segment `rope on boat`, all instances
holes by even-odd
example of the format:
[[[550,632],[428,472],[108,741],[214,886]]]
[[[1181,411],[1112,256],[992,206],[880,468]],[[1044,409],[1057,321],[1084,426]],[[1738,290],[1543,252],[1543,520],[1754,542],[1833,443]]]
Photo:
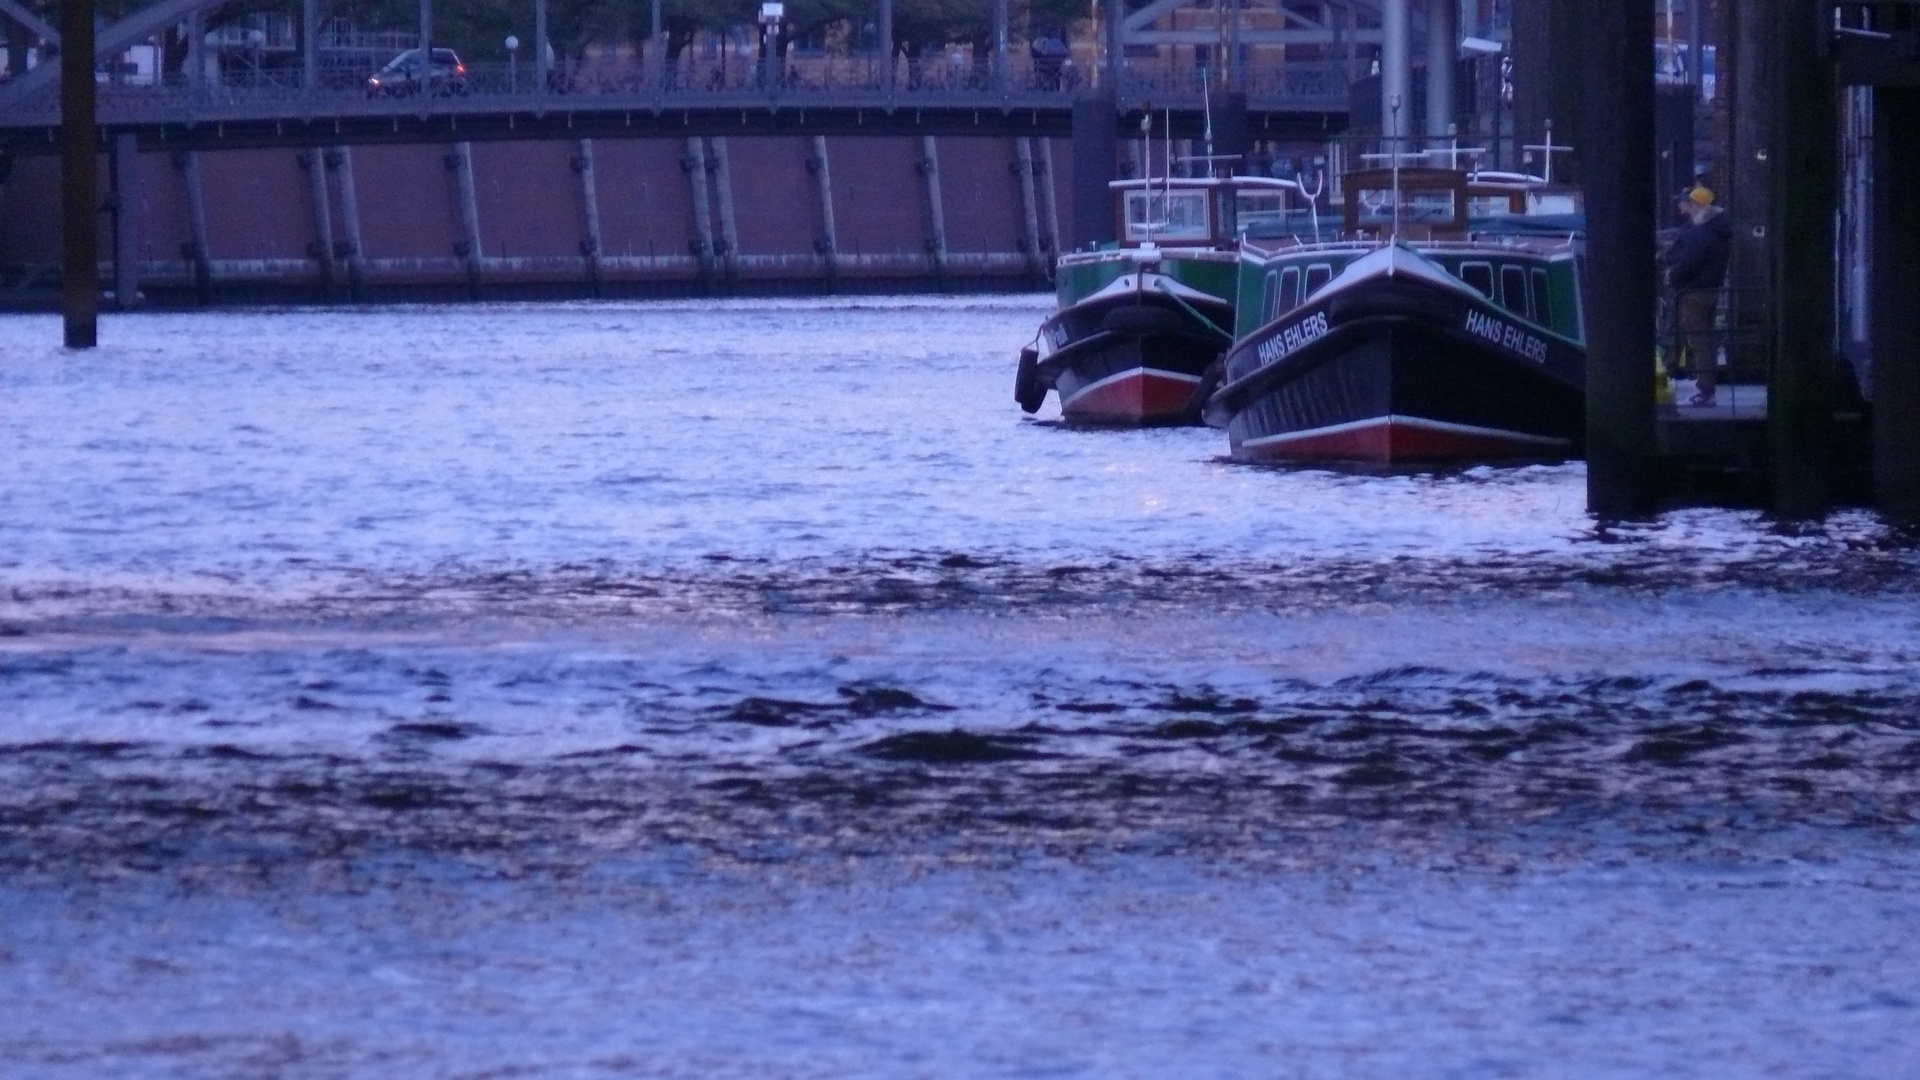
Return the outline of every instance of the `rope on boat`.
[[[1166,296],[1187,313],[1195,318],[1205,327],[1229,342],[1233,341],[1233,335],[1216,324],[1207,316],[1189,304],[1171,290],[1163,279],[1155,282],[1157,290]]]

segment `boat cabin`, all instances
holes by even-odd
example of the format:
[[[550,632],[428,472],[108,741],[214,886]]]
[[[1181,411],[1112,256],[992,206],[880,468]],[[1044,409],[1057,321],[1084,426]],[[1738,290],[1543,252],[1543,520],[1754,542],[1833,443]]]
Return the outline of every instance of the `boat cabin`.
[[[1350,237],[1375,238],[1398,235],[1411,241],[1459,238],[1490,221],[1506,219],[1577,217],[1583,210],[1579,189],[1563,185],[1547,185],[1533,178],[1516,174],[1470,173],[1453,169],[1421,168],[1376,168],[1349,173],[1342,179],[1345,192],[1343,232]]]
[[[1306,201],[1297,182],[1267,177],[1240,176],[1212,178],[1149,178],[1115,181],[1109,185],[1115,191],[1119,247],[1151,245],[1161,247],[1200,246],[1222,248],[1232,246],[1249,228],[1286,223],[1290,215],[1302,213],[1294,204]]]

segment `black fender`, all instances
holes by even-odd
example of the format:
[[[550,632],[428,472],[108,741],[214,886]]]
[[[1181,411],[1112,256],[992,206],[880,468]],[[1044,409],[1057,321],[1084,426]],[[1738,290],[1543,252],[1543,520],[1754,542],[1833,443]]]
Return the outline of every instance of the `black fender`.
[[[1041,380],[1038,370],[1038,354],[1036,349],[1029,347],[1022,350],[1018,361],[1014,391],[1014,398],[1024,412],[1031,414],[1037,412],[1044,401],[1049,387]]]

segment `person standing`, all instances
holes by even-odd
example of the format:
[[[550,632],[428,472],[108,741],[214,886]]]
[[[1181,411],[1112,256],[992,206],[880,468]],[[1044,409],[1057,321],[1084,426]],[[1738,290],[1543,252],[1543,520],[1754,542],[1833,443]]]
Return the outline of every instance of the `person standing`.
[[[1679,197],[1678,208],[1687,221],[1665,253],[1666,283],[1677,305],[1679,327],[1695,377],[1696,391],[1687,404],[1707,408],[1715,404],[1717,355],[1714,327],[1720,289],[1724,282],[1733,236],[1732,228],[1723,210],[1714,204],[1714,194],[1703,186],[1695,186]]]

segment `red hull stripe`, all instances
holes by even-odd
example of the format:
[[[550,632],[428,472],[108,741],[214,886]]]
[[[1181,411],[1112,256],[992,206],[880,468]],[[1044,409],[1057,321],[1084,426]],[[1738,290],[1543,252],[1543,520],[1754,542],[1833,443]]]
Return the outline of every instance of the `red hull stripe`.
[[[1071,421],[1101,423],[1137,423],[1178,418],[1184,413],[1194,387],[1201,381],[1199,377],[1181,373],[1135,368],[1106,377],[1081,388],[1062,404],[1062,416]]]
[[[1239,448],[1242,457],[1260,460],[1333,460],[1379,462],[1422,460],[1455,460],[1534,456],[1571,450],[1571,441],[1567,439],[1404,416],[1393,415],[1244,441]]]

